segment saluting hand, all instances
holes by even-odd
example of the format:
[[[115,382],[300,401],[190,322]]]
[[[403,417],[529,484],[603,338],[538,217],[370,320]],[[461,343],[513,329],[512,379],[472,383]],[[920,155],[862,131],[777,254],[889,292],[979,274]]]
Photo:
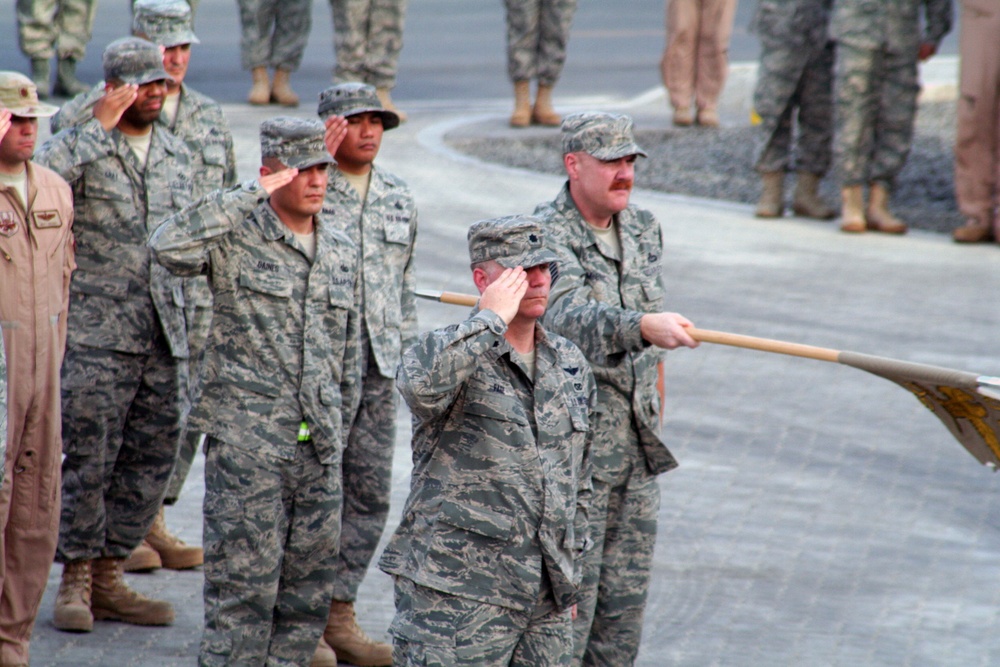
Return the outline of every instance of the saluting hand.
[[[126,84],[116,87],[111,87],[109,83],[105,89],[105,95],[98,100],[93,109],[93,114],[108,133],[117,125],[125,111],[138,97],[138,86],[133,84]]]
[[[271,172],[258,178],[258,182],[268,195],[290,183],[298,175],[298,169],[294,168],[289,168]]]
[[[12,120],[11,122],[12,114],[8,109],[0,109],[0,142],[2,140],[12,125]]]
[[[480,309],[484,310],[488,309],[496,313],[509,325],[517,314],[520,303],[528,288],[527,275],[523,267],[517,267],[513,269],[506,269],[483,290],[479,302]]]
[[[324,142],[330,155],[335,157],[337,150],[347,133],[348,121],[342,116],[333,115],[328,117],[325,121],[326,130],[324,136]]]

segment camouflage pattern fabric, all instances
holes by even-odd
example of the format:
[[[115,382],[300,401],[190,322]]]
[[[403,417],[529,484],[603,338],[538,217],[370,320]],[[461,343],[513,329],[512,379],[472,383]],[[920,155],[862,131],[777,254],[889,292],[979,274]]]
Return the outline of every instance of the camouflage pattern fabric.
[[[16,5],[19,43],[22,51],[27,57],[34,59],[50,59],[56,54],[60,59],[71,58],[78,61],[84,58],[87,46],[91,39],[97,4],[97,0],[17,0]]]
[[[512,82],[537,79],[539,85],[554,86],[559,78],[565,61],[570,29],[577,6],[577,0],[504,0],[506,9],[508,74]]]
[[[600,655],[636,655],[641,633],[659,498],[653,476],[678,465],[660,438],[660,404],[656,390],[657,366],[662,352],[642,340],[639,324],[642,314],[663,311],[662,230],[652,214],[630,206],[615,216],[624,261],[618,261],[613,250],[595,237],[572,200],[567,184],[554,201],[537,207],[534,214],[544,220],[551,245],[559,257],[559,277],[553,286],[549,308],[543,319],[547,327],[572,339],[587,356],[597,380],[601,410],[594,424],[594,485],[605,490],[594,498],[592,521],[598,528],[594,548],[584,559],[585,579],[580,590],[581,606],[574,624],[576,658],[584,664],[630,664],[625,662],[600,663]],[[599,543],[601,526],[606,526],[612,541]],[[613,568],[625,561],[633,570],[614,572]]]
[[[836,130],[835,147],[842,184],[848,186],[871,182],[880,184],[891,191],[895,179],[905,163],[910,148],[919,89],[917,55],[921,41],[937,45],[951,27],[952,5],[951,0],[888,0],[884,2],[865,0],[835,0],[830,29],[831,36],[837,41],[836,75]],[[920,9],[924,10],[924,30],[921,32]]]
[[[417,327],[414,291],[415,283],[413,254],[417,231],[417,209],[412,195],[403,180],[372,164],[365,201],[340,170],[333,170],[328,184],[323,212],[335,227],[352,239],[359,251],[362,292],[362,399],[348,436],[343,465],[344,503],[340,551],[333,599],[353,602],[380,540],[388,515],[393,451],[395,445],[397,400],[395,390],[395,373],[402,349],[415,341]],[[375,89],[369,84],[349,83],[331,87],[321,92],[317,111],[322,119],[332,114],[347,116],[371,112],[381,115],[386,130],[398,126],[397,114],[383,110]]]
[[[573,664],[571,619],[569,612],[557,610],[551,599],[551,592],[543,587],[536,607],[528,612],[478,602],[417,585],[408,579],[397,577],[395,581],[397,614],[394,623],[401,628],[410,629],[411,638],[395,637],[392,664],[397,667],[423,667],[427,665],[475,665],[479,667],[568,667]]]
[[[132,30],[133,34],[142,35],[154,42],[167,48],[179,45],[200,43],[192,28],[191,18],[192,14],[191,6],[183,0],[138,0],[133,3],[133,17]]]
[[[210,438],[206,450],[204,518],[205,578],[205,625],[198,664],[202,667],[219,667],[231,665],[308,665],[327,621],[334,561],[337,553],[341,500],[339,466],[320,463],[312,447],[295,442],[291,441],[293,460],[281,460],[264,451]]]
[[[336,61],[333,77],[336,83],[355,81],[367,83],[379,88],[391,89],[395,86],[399,57],[403,44],[404,21],[408,0],[330,0],[334,31],[334,41]]]
[[[191,428],[210,434],[206,463],[205,533],[206,625],[200,664],[307,664],[327,620],[339,534],[342,494],[340,477],[343,440],[358,405],[359,369],[359,335],[357,250],[352,242],[317,217],[317,258],[310,263],[302,246],[265,200],[266,193],[255,180],[232,189],[219,191],[166,220],[149,239],[159,261],[185,275],[208,271],[215,297],[214,321],[201,398],[191,418]],[[310,440],[297,440],[301,422],[309,424]]]
[[[549,580],[555,607],[564,611],[576,601],[580,557],[589,544],[591,414],[597,401],[594,380],[582,354],[570,342],[536,327],[536,366],[534,382],[504,336],[506,325],[498,315],[487,309],[458,324],[422,335],[415,346],[405,351],[396,382],[413,415],[413,481],[400,524],[378,564],[386,572],[448,595],[528,613],[535,609],[545,580]],[[415,640],[441,629],[410,625],[402,618],[393,624],[392,632],[398,639]]]
[[[162,328],[171,352],[177,358],[188,358],[182,281],[152,261],[145,239],[161,219],[191,202],[190,155],[184,143],[155,125],[146,166],[140,164],[119,130],[106,131],[95,118],[84,124],[64,131],[48,140],[37,152],[35,161],[56,171],[71,185],[74,195],[78,270],[72,276],[68,343],[134,354],[151,354],[155,349],[153,332]]]
[[[108,132],[95,119],[50,138],[36,153],[36,161],[56,171],[70,184],[74,196],[77,269],[71,278],[67,352],[63,365],[63,505],[59,555],[62,560],[127,555],[142,541],[158,509],[177,452],[181,416],[179,372],[188,354],[182,282],[154,263],[144,241],[158,220],[191,202],[190,157],[185,145],[169,133],[153,126],[147,165],[140,164],[118,129]]]
[[[67,349],[62,372],[63,459],[62,472],[62,506],[57,560],[63,562],[109,556],[126,557],[142,542],[158,511],[175,461],[181,431],[180,368],[183,361],[170,356],[162,334],[146,333],[155,348],[147,353],[126,353],[71,343]],[[78,246],[78,259],[85,248]],[[74,334],[71,319],[70,338]]]
[[[296,437],[303,419],[310,425],[311,441],[323,465],[340,465],[344,438],[359,401],[357,250],[352,242],[318,218],[316,262],[310,264],[301,245],[266,202],[266,192],[253,180],[231,189],[219,191],[165,220],[150,237],[150,245],[161,263],[183,276],[208,272],[215,299],[213,325],[206,361],[201,398],[191,417],[191,428],[237,446],[262,450],[287,461],[295,459]]]
[[[267,67],[292,71],[297,70],[301,62],[311,26],[311,0],[238,0],[242,30],[240,43],[241,51],[241,65],[246,71],[258,67]]]
[[[563,120],[561,128],[561,144],[563,154],[574,152],[585,152],[601,161],[614,160],[633,155],[647,157],[647,153],[635,142],[633,131],[634,123],[629,115],[603,112],[584,111],[567,115]]]
[[[758,131],[761,141],[755,166],[759,172],[782,172],[792,169],[823,176],[829,168],[832,156],[833,112],[833,79],[834,45],[827,37],[829,11],[833,0],[761,0],[753,21],[754,29],[760,38],[762,49],[753,102],[755,111],[760,120]],[[795,124],[798,128],[797,143],[793,166],[792,145]]]

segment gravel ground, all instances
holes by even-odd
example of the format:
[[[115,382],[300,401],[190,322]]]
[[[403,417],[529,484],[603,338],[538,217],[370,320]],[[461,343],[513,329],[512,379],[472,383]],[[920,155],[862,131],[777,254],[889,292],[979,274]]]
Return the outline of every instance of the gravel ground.
[[[717,129],[668,127],[664,130],[645,130],[637,123],[637,140],[650,155],[639,163],[636,186],[665,192],[754,204],[760,193],[759,179],[753,168],[756,133],[750,126],[728,126]],[[892,202],[892,210],[914,228],[945,233],[962,224],[953,193],[953,157],[955,101],[922,102],[919,110],[914,141],[908,161],[897,182]],[[498,132],[477,138],[454,132],[445,138],[453,148],[483,160],[556,174],[563,173],[558,133],[553,131],[525,131],[524,138],[517,138],[517,131]],[[839,200],[836,181],[831,173],[822,183],[821,190],[830,203]],[[785,190],[790,200],[793,179],[789,179]]]

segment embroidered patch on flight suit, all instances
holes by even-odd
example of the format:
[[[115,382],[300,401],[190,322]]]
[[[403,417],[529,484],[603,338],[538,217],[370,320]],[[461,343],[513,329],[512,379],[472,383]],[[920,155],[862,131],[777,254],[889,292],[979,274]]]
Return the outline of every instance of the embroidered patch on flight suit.
[[[62,225],[61,217],[58,210],[45,210],[41,211],[32,211],[31,216],[35,226],[40,229],[47,228],[56,228]]]
[[[7,237],[10,237],[17,232],[18,228],[17,220],[13,211],[0,211],[0,235]]]

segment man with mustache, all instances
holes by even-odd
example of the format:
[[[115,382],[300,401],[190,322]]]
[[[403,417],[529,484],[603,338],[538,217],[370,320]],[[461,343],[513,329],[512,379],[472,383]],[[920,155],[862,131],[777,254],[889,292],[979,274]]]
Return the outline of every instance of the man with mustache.
[[[0,346],[0,357],[9,359],[10,383],[0,375],[0,402],[6,410],[8,401],[2,389],[9,384],[9,431],[6,435],[0,422],[0,445],[7,446],[0,496],[0,551],[3,561],[0,573],[0,665],[28,665],[29,644],[38,608],[46,585],[58,535],[60,465],[62,457],[59,372],[65,346],[69,278],[75,266],[73,243],[73,196],[67,183],[52,171],[32,162],[38,131],[38,118],[53,115],[57,108],[39,103],[35,85],[24,74],[0,71],[0,252],[6,260],[0,263],[0,322],[5,330],[6,354]]]
[[[331,146],[337,164],[330,177],[323,211],[333,226],[353,240],[359,251],[361,292],[361,349],[362,399],[347,435],[343,461],[344,508],[336,581],[329,622],[311,667],[336,667],[337,658],[360,667],[391,665],[391,646],[371,639],[356,623],[354,601],[379,542],[388,516],[393,452],[395,446],[397,397],[394,378],[402,350],[416,340],[417,328],[414,288],[414,247],[417,230],[417,209],[410,190],[403,180],[375,164],[384,132],[400,125],[397,113],[383,107],[375,87],[357,81],[330,86],[319,95],[318,113],[321,119],[335,118],[346,125],[346,135],[338,146]]]
[[[534,214],[543,219],[558,259],[558,276],[544,320],[547,327],[575,342],[586,355],[597,379],[601,407],[591,428],[594,432],[591,534],[594,546],[584,557],[582,583],[574,629],[576,665],[632,665],[638,651],[656,533],[660,494],[656,476],[678,465],[659,437],[661,400],[656,389],[661,350],[699,344],[684,330],[692,324],[681,315],[663,311],[662,231],[653,214],[629,204],[636,158],[647,154],[634,141],[632,119],[626,115],[583,111],[566,117],[562,124],[562,144],[568,181],[554,201],[537,206]]]
[[[70,184],[74,196],[77,269],[70,285],[67,350],[62,370],[63,452],[62,508],[57,559],[64,564],[53,620],[60,630],[90,632],[95,618],[146,625],[170,625],[175,617],[170,603],[148,599],[128,587],[123,580],[123,561],[146,535],[158,511],[177,456],[182,419],[181,370],[189,353],[182,298],[183,282],[153,261],[145,239],[159,221],[191,201],[191,159],[185,144],[157,124],[169,80],[158,46],[133,36],[110,43],[103,54],[106,94],[94,107],[92,120],[54,135],[40,150],[37,160],[57,172]]]
[[[394,636],[393,666],[473,664],[479,667],[531,667],[542,665],[570,667],[572,657],[571,607],[577,602],[579,559],[588,544],[588,512],[591,484],[589,456],[596,389],[593,376],[581,352],[569,340],[546,332],[538,322],[547,306],[555,255],[547,248],[540,221],[529,216],[509,216],[475,223],[467,232],[473,279],[481,294],[477,309],[464,322],[428,333],[404,353],[397,377],[400,390],[413,414],[413,481],[400,524],[378,564],[395,579],[396,613],[389,632]]]

